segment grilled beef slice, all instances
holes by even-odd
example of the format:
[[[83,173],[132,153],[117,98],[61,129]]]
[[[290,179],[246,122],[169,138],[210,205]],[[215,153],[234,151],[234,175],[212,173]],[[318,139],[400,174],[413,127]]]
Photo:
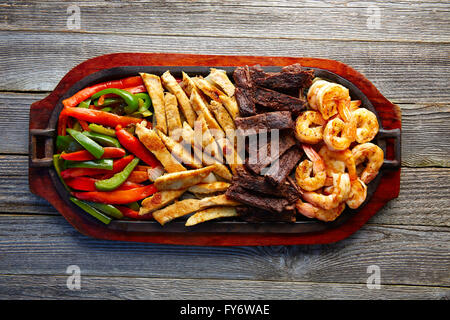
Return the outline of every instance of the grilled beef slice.
[[[300,196],[299,192],[291,183],[285,182],[276,187],[271,184],[267,182],[263,176],[256,175],[248,171],[244,166],[241,166],[236,169],[237,173],[233,177],[233,183],[237,184],[242,187],[248,190],[252,190],[261,193],[277,197],[286,198],[290,204],[298,200]]]
[[[260,87],[255,88],[254,102],[264,107],[278,111],[292,111],[293,115],[297,115],[306,108],[306,101],[302,99],[298,98],[269,89]]]
[[[270,183],[275,186],[279,185],[285,181],[287,177],[294,168],[301,158],[303,153],[299,147],[294,146],[282,155],[269,169],[264,176],[266,180]]]
[[[260,174],[263,169],[275,161],[290,148],[296,144],[293,134],[291,130],[283,130],[280,134],[278,142],[278,148],[277,152],[271,153],[272,146],[270,140],[265,146],[260,146],[258,150],[256,155],[249,155],[250,157],[246,163],[246,166],[252,171],[257,174]],[[256,161],[257,162],[253,163],[253,157],[256,157]],[[272,147],[275,149],[277,147]]]
[[[251,116],[256,114],[256,111],[254,99],[254,90],[239,87],[235,87],[235,95],[239,110],[240,116],[242,117],[246,117]]]
[[[253,116],[247,117],[237,117],[235,120],[236,127],[242,131],[241,134],[246,135],[250,135],[256,133],[267,131],[274,129],[280,129],[278,130],[286,129],[294,127],[294,122],[292,118],[291,112],[287,111],[279,111],[275,112],[270,112]]]
[[[270,197],[266,195],[259,194],[248,190],[235,183],[233,183],[227,190],[225,194],[229,198],[248,205],[256,207],[276,213],[280,213],[284,211],[287,206],[289,206],[289,201],[284,198]]]
[[[255,85],[273,89],[280,89],[284,90],[288,89],[299,89],[309,87],[312,83],[314,76],[314,71],[305,69],[300,65],[300,64],[296,63],[282,68],[282,72],[270,73],[265,73],[262,68],[258,65],[249,68],[250,75]]]
[[[236,207],[236,211],[241,219],[248,222],[296,222],[296,213],[294,208],[289,208],[280,213],[274,213],[269,211],[254,207],[248,206],[240,206]]]

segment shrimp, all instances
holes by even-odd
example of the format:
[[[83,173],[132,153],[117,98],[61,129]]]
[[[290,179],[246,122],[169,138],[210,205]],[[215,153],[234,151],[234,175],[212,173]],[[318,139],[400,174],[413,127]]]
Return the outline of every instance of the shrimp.
[[[352,112],[352,116],[355,120],[356,130],[356,141],[359,143],[365,143],[371,141],[375,137],[379,130],[379,126],[377,118],[375,114],[368,110],[364,108],[360,108]]]
[[[320,78],[315,78],[307,93],[307,100],[309,105],[311,109],[316,110],[318,110],[318,106],[317,95],[318,90],[329,83],[329,82],[326,81]]]
[[[346,203],[350,208],[355,209],[359,207],[365,200],[367,196],[367,187],[365,183],[360,179],[358,177],[358,179],[352,182],[351,185],[351,189],[347,200]]]
[[[344,173],[346,169],[352,182],[357,179],[356,164],[352,153],[349,149],[342,151],[335,151],[331,150],[325,145],[319,150],[319,154],[322,158],[325,164],[325,170],[327,175],[327,179],[324,185],[330,185],[332,182],[332,173]]]
[[[352,112],[356,110],[360,107],[361,104],[361,100],[352,100],[350,103],[349,110]]]
[[[384,153],[382,149],[376,145],[369,142],[355,146],[352,150],[353,157],[356,165],[357,166],[367,161],[364,170],[362,171],[360,179],[366,184],[372,181],[377,175],[379,170],[383,163],[384,159]]]
[[[345,207],[345,203],[341,203],[335,208],[327,210],[323,209],[324,208],[317,207],[309,203],[298,200],[295,205],[298,212],[303,215],[309,218],[316,218],[322,221],[328,222],[333,221],[344,211]]]
[[[356,136],[356,123],[351,116],[349,120],[347,123],[337,117],[328,122],[325,127],[323,134],[323,139],[327,146],[332,150],[336,151],[340,151],[348,149],[351,143],[355,140]]]
[[[339,206],[341,202],[346,201],[350,192],[351,186],[350,179],[348,174],[344,173],[345,174],[333,174],[333,184],[332,193],[327,195],[325,194],[314,192],[303,192],[302,196],[304,200],[316,206],[326,210],[333,209]]]
[[[307,96],[308,101],[311,107],[312,108],[319,111],[322,115],[325,120],[327,120],[338,113],[338,108],[341,108],[346,105],[350,105],[350,99],[349,90],[343,86],[335,83],[328,82],[323,80],[319,80],[312,85],[309,90]]]
[[[318,111],[304,111],[296,120],[295,131],[295,135],[298,140],[305,143],[311,144],[315,144],[321,141],[323,137],[323,129],[326,123],[326,122]]]
[[[320,156],[312,147],[303,144],[303,148],[307,156],[311,161],[306,159],[299,164],[295,171],[295,176],[297,184],[304,190],[309,191],[314,191],[318,189],[323,187],[326,179],[325,165],[322,158]],[[315,173],[313,177],[311,177],[311,172]]]

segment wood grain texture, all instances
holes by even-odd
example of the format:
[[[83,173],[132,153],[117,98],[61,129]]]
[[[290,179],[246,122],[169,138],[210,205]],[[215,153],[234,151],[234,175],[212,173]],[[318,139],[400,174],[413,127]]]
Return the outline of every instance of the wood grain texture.
[[[65,275],[67,266],[75,264],[79,266],[84,275],[89,276],[116,277],[146,277],[188,279],[211,279],[284,281],[330,283],[367,283],[367,266],[377,265],[381,268],[382,284],[409,285],[450,286],[449,265],[450,232],[448,227],[390,226],[367,225],[350,237],[337,243],[325,245],[239,247],[197,247],[104,241],[85,237],[71,227],[63,217],[41,216],[16,216],[0,215],[0,250],[2,254],[0,261],[0,274],[27,275]]]
[[[82,271],[81,280],[81,290],[69,290],[66,285],[67,276],[34,276],[12,275],[0,275],[0,299],[25,299],[29,300],[42,299],[121,299],[144,300],[209,300],[213,299],[228,300],[248,299],[253,300],[265,299],[282,300],[303,300],[342,299],[359,300],[364,299],[437,300],[450,298],[450,289],[441,287],[390,285],[382,284],[380,289],[368,289],[365,284],[319,283],[296,282],[260,281],[245,281],[202,279],[196,279],[146,278],[142,277],[130,278],[84,276]],[[180,310],[167,310],[166,317],[176,317]]]
[[[450,43],[414,43],[318,40],[237,38],[222,38],[219,42],[213,37],[164,36],[99,34],[22,32],[0,31],[0,70],[9,70],[0,79],[0,91],[52,91],[65,74],[73,67],[89,58],[112,52],[176,52],[206,54],[284,56],[320,57],[342,61],[365,75],[380,91],[385,97],[395,103],[403,102],[408,103],[448,103],[450,99],[448,85],[450,78],[450,66],[448,55]],[[22,76],[25,69],[27,76]]]
[[[139,34],[228,38],[260,38],[357,40],[386,41],[417,41],[446,42],[450,41],[448,18],[449,3],[429,2],[420,4],[416,2],[402,6],[386,3],[370,3],[347,1],[328,2],[322,1],[273,1],[269,3],[261,1],[138,1],[131,2],[85,1],[77,4],[80,9],[80,29],[75,32]],[[67,8],[73,4],[60,1],[22,1],[12,3],[2,8],[0,28],[6,30],[70,31],[67,27]],[[373,27],[370,18],[379,13],[379,27]],[[130,15],[134,16],[133,23],[128,23]]]

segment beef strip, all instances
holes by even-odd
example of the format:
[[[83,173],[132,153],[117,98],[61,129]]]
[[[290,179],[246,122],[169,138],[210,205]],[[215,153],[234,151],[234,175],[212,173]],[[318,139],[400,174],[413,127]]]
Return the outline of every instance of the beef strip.
[[[284,211],[287,206],[289,206],[289,201],[284,198],[271,197],[250,191],[246,189],[235,183],[232,183],[225,193],[228,198],[232,199],[245,204],[256,207],[276,213],[280,213]]]
[[[306,108],[306,102],[304,99],[296,98],[292,96],[269,89],[260,87],[257,87],[255,91],[254,100],[257,104],[261,105],[264,107],[278,111],[292,111],[294,115],[297,115]]]
[[[289,174],[294,168],[301,158],[303,153],[299,147],[294,146],[282,155],[269,169],[264,176],[266,180],[273,185],[277,186],[284,182]]]
[[[271,153],[272,146],[270,140],[266,145],[262,146],[257,150],[256,159],[256,163],[252,163],[249,161],[246,162],[246,166],[256,174],[260,174],[263,169],[275,161],[290,148],[296,144],[296,140],[293,136],[292,130],[283,130],[280,134],[278,141],[278,152]],[[253,155],[250,155],[251,160]],[[273,148],[276,149],[276,147]]]
[[[282,72],[270,73],[265,73],[262,68],[258,65],[249,68],[251,78],[256,85],[261,86],[268,88],[275,89],[280,89],[284,90],[289,89],[298,89],[305,88],[311,86],[314,75],[314,70],[310,70],[303,68],[300,64],[296,63],[282,68]]]
[[[246,117],[254,115],[256,115],[256,111],[254,99],[254,90],[239,87],[235,87],[235,95],[239,110],[239,113],[241,117]]]
[[[256,133],[267,131],[274,129],[280,129],[278,130],[286,129],[294,127],[294,122],[292,118],[291,112],[287,111],[278,111],[276,112],[270,112],[253,116],[247,117],[239,117],[235,118],[235,122],[237,129],[241,130],[241,134],[246,135],[250,135]]]
[[[243,67],[237,67],[233,73],[233,77],[236,85],[235,94],[241,116],[248,116],[255,115],[256,113],[254,100],[255,88],[251,79],[249,69],[247,65]]]
[[[237,174],[233,176],[233,183],[237,184],[246,189],[273,196],[277,197],[286,198],[290,204],[298,200],[300,196],[300,194],[298,190],[288,182],[283,183],[276,187],[267,182],[263,176],[253,174],[247,170],[244,166],[241,166],[236,169]]]
[[[296,222],[296,212],[294,208],[289,208],[280,213],[274,213],[269,211],[254,207],[248,206],[240,206],[236,207],[236,211],[241,219],[248,222]]]

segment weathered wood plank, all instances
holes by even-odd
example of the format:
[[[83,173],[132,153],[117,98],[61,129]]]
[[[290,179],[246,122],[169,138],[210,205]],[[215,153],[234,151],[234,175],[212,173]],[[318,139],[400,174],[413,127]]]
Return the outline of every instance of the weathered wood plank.
[[[365,75],[386,97],[394,102],[416,103],[421,102],[445,103],[450,101],[450,93],[448,89],[450,66],[448,55],[450,44],[352,41],[274,39],[232,38],[220,38],[220,46],[216,37],[162,36],[62,33],[18,32],[0,31],[0,69],[9,71],[0,78],[0,91],[51,91],[71,68],[89,58],[113,52],[177,52],[211,54],[258,55],[275,56],[304,56],[321,57],[339,60],[353,67]]]
[[[450,200],[443,196],[450,191],[450,168],[402,168],[400,196],[396,199],[392,200],[368,222],[372,224],[441,226],[450,226]],[[57,211],[44,200],[32,194],[29,190],[27,173],[28,169],[28,159],[23,156],[0,156],[0,214],[29,214],[58,215]]]
[[[274,1],[268,3],[260,1],[172,1],[132,2],[86,1],[78,4],[80,11],[80,28],[77,32],[148,34],[157,35],[167,35],[260,38],[315,39],[333,39],[346,40],[350,39],[384,41],[419,41],[446,42],[450,41],[448,13],[450,6],[443,3],[428,2],[419,6],[418,2],[403,4],[351,2],[347,1],[336,2],[308,1],[310,2]],[[2,7],[0,21],[0,28],[4,30],[73,31],[67,27],[69,15],[67,8],[74,4],[61,1],[13,1]],[[131,14],[134,18],[132,23],[127,23]],[[376,18],[380,22],[375,25]]]
[[[367,300],[378,299],[429,300],[450,299],[450,289],[441,287],[389,285],[382,285],[380,289],[368,289],[366,284],[329,284],[298,282],[258,281],[240,281],[201,279],[166,279],[144,278],[92,277],[86,277],[81,273],[81,290],[69,290],[66,284],[68,276],[34,276],[12,275],[0,275],[0,299],[116,299],[147,300],[188,300],[207,299],[232,300],[239,299],[248,300],[271,299],[275,300],[344,299]],[[180,310],[167,310],[167,316],[179,314]]]
[[[370,265],[377,265],[381,269],[381,284],[446,286],[450,284],[449,270],[450,264],[449,253],[450,233],[448,227],[386,226],[367,225],[352,236],[340,242],[328,245],[298,246],[236,247],[194,247],[103,241],[85,237],[72,228],[62,217],[42,216],[4,216],[0,217],[0,250],[2,254],[0,261],[0,274],[27,275],[65,275],[66,269],[69,265],[78,265],[83,275],[90,276],[113,277],[117,276],[189,279],[222,279],[317,282],[324,283],[358,283],[365,284],[368,278],[367,269]]]
[[[428,104],[400,104],[402,112],[402,165],[414,167],[435,166],[450,167],[450,135],[447,133],[450,132],[450,104],[443,104],[432,103]],[[0,93],[0,132],[7,132],[0,141],[0,154],[28,154],[28,132],[29,110],[30,105],[34,102],[42,99],[47,95],[43,94],[32,94]]]

